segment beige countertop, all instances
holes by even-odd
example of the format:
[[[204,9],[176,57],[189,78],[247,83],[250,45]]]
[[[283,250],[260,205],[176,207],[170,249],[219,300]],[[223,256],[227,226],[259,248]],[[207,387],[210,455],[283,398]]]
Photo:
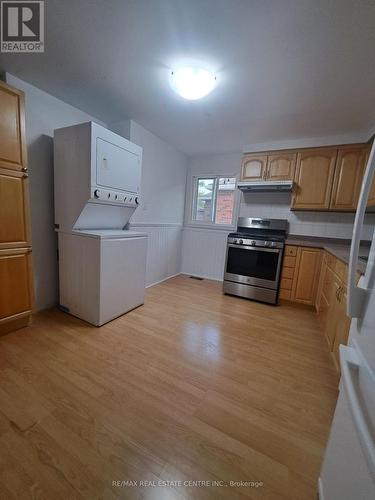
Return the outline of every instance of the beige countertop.
[[[351,240],[345,239],[328,238],[320,237],[297,235],[289,235],[286,241],[286,244],[291,245],[320,248],[324,249],[348,265],[349,260]],[[363,256],[368,257],[371,243],[370,241],[363,241],[360,245],[359,256]],[[366,262],[360,259],[359,258],[357,268],[359,272],[364,273],[366,266]]]

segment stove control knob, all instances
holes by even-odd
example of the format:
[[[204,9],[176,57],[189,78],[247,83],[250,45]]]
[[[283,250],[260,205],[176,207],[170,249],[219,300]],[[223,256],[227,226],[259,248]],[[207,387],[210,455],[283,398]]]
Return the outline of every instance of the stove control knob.
[[[243,244],[243,240],[241,239],[239,239],[238,242],[238,244],[242,245]]]
[[[251,240],[250,243],[251,245],[255,246],[256,245],[256,241],[255,240]]]
[[[272,244],[268,241],[265,241],[264,244],[265,247],[268,247]]]
[[[276,247],[276,242],[271,242],[270,246],[272,247]]]

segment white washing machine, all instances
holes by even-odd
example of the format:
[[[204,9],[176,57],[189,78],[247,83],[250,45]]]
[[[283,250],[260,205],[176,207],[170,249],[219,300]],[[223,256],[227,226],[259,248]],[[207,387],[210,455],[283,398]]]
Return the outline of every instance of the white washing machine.
[[[91,121],[71,127],[55,130],[54,141],[55,227],[58,233],[60,304],[61,309],[90,323],[99,326],[144,303],[147,244],[147,234],[129,231],[124,229],[139,203],[140,191],[142,148]]]

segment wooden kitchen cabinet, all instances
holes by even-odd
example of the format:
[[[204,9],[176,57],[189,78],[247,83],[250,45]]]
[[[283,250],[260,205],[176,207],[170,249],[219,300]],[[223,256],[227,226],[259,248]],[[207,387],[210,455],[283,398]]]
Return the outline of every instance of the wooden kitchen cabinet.
[[[0,240],[0,249],[9,248],[25,247],[30,246],[30,232],[28,204],[28,179],[26,173],[13,170],[4,169],[0,167]]]
[[[308,305],[315,305],[316,295],[320,272],[321,262],[321,250],[316,248],[302,247],[298,247],[296,265],[296,270],[294,276],[292,290],[292,300],[301,303]]]
[[[311,306],[315,305],[316,295],[320,272],[321,258],[321,250],[316,248],[302,247],[291,245],[286,245],[284,251],[284,255],[281,273],[280,288],[278,298]]]
[[[297,158],[295,180],[296,184],[292,200],[292,209],[327,210],[330,208],[330,198],[337,154],[337,149],[321,149],[318,148],[299,152]]]
[[[247,154],[242,157],[241,174],[241,181],[255,181],[264,180],[266,175],[267,161],[267,155],[251,154]]]
[[[369,152],[369,146],[358,145],[339,149],[337,157],[330,206],[331,210],[350,211],[355,211],[357,206],[365,167]]]
[[[24,111],[24,93],[0,81],[0,166],[9,169],[21,170],[25,168],[26,164],[25,122]]]
[[[326,252],[323,259],[319,288],[317,299],[317,307],[318,317],[334,359],[336,368],[339,372],[339,348],[340,344],[346,344],[348,339],[350,324],[350,319],[346,314],[346,294],[347,266],[346,264],[332,255]],[[359,273],[356,278],[359,279]]]
[[[0,325],[7,323],[13,319],[17,319],[31,314],[32,302],[31,262],[31,251],[28,249],[10,249],[8,250],[0,250]]]
[[[340,344],[347,345],[348,339],[351,319],[346,315],[346,310],[347,292],[346,287],[342,285],[340,290],[337,296],[337,301],[335,307],[335,324],[334,339],[332,349],[332,351],[336,366],[337,370],[340,371],[339,348]]]
[[[375,175],[372,182],[372,186],[369,195],[367,205],[367,207],[375,207]]]
[[[268,155],[267,163],[266,180],[294,180],[297,153],[279,153],[271,154]]]
[[[28,176],[27,172],[24,117],[24,97],[22,92],[0,81],[0,334],[28,325],[31,316],[32,301],[31,240],[29,218]]]

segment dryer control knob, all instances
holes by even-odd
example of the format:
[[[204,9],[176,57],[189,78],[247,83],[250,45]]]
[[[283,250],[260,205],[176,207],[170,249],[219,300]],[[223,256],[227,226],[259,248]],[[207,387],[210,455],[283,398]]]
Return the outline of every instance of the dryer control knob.
[[[100,190],[98,189],[97,188],[94,192],[94,196],[97,198],[99,198],[100,194]]]
[[[134,200],[137,205],[139,204],[139,198],[137,197],[135,197],[135,200]]]

